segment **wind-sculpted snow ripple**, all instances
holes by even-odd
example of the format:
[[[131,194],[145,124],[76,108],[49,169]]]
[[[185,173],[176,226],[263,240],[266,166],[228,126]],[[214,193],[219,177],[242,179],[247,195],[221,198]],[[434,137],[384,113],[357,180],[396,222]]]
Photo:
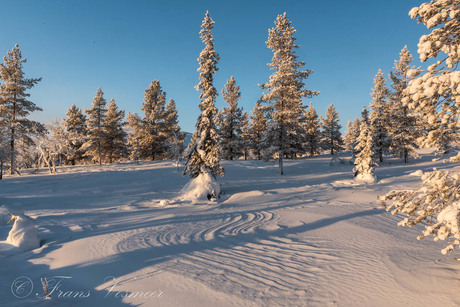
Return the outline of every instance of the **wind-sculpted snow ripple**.
[[[186,250],[188,244],[212,241],[215,241],[228,236],[237,236],[250,233],[259,228],[267,222],[273,220],[274,214],[268,211],[263,211],[259,212],[239,212],[216,214],[207,216],[199,214],[186,217],[177,217],[169,219],[169,221],[160,225],[130,231],[117,245],[118,252],[125,252],[152,247],[179,247],[183,246]]]
[[[225,240],[211,250],[199,251],[185,255],[167,269],[177,274],[184,275],[209,285],[214,289],[225,289],[235,295],[256,303],[256,305],[293,306],[317,304],[321,305],[329,303],[327,300],[323,301],[314,295],[318,287],[315,283],[319,280],[324,273],[323,268],[333,261],[337,261],[338,257],[331,251],[305,242],[296,241],[292,239],[279,237],[267,237],[266,239],[254,240],[241,245],[226,244]],[[231,241],[232,237],[225,237]]]
[[[334,252],[324,247],[328,243],[316,238],[307,243],[289,237],[281,230],[272,232],[263,230],[267,223],[272,223],[276,221],[274,212],[253,210],[245,212],[233,212],[207,215],[199,214],[171,218],[166,223],[133,231],[117,244],[118,252],[127,254],[132,251],[151,248],[152,252],[151,264],[158,264],[163,269],[182,276],[192,278],[217,290],[224,289],[228,293],[263,304],[269,303],[280,306],[290,306],[307,303],[312,304],[330,303],[318,300],[310,291],[317,288],[314,281],[319,280],[324,268],[338,259]],[[264,302],[264,297],[271,298]],[[312,284],[305,284],[308,280]]]

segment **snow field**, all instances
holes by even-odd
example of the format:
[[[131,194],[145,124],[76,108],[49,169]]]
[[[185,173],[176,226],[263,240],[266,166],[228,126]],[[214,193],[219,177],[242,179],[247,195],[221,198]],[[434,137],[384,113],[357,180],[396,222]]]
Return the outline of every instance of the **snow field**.
[[[58,175],[35,175],[7,178],[0,183],[0,202],[6,206],[19,203],[26,214],[33,218],[44,246],[29,252],[7,252],[0,250],[0,257],[5,265],[0,268],[0,296],[5,299],[6,306],[20,306],[25,303],[47,306],[58,303],[64,306],[96,305],[127,306],[133,305],[154,306],[409,306],[434,305],[454,306],[460,304],[458,263],[452,256],[439,253],[443,244],[428,239],[416,241],[421,229],[398,228],[396,224],[401,218],[389,214],[379,207],[376,197],[391,189],[417,187],[421,178],[412,174],[452,165],[432,161],[433,155],[425,153],[422,158],[406,166],[392,160],[375,169],[378,180],[375,184],[359,184],[353,180],[351,164],[329,166],[329,156],[285,161],[285,176],[278,176],[277,164],[258,161],[223,162],[227,175],[219,180],[223,193],[218,201],[203,200],[195,202],[175,201],[189,178],[181,176],[172,162],[150,162],[66,168]],[[90,291],[89,297],[66,299],[53,294],[50,301],[31,296],[20,300],[11,294],[10,285],[15,278],[23,275],[30,277],[41,294],[39,279],[48,276],[72,276],[63,282],[62,289]],[[133,295],[148,291],[162,294],[148,298]],[[0,233],[6,236],[11,226],[0,226]],[[116,296],[117,291],[124,293],[126,297]]]

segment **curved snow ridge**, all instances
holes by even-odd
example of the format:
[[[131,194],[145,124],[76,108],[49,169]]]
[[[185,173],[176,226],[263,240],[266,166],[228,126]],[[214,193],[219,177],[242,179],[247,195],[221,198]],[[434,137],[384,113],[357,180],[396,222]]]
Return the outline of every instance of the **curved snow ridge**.
[[[135,250],[156,247],[172,246],[179,247],[182,245],[187,246],[193,243],[207,242],[215,240],[217,238],[230,237],[247,234],[253,232],[274,219],[274,213],[267,211],[262,211],[258,212],[234,213],[221,214],[216,218],[211,218],[207,219],[199,218],[195,221],[193,217],[188,221],[180,223],[175,223],[172,221],[166,225],[155,226],[133,231],[129,231],[128,235],[122,235],[123,239],[118,242],[116,249],[120,252],[127,252]]]

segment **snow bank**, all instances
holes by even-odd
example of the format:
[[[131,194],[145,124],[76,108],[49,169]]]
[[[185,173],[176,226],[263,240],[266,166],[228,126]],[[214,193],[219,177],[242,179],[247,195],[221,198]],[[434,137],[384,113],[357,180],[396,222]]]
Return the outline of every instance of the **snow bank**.
[[[12,218],[16,220],[14,220],[14,224],[7,237],[6,242],[10,244],[20,248],[25,251],[31,250],[40,247],[40,242],[38,236],[38,231],[36,230],[34,222],[29,218],[24,215],[13,215]]]
[[[197,177],[190,180],[184,187],[181,192],[180,200],[184,201],[188,201],[207,200],[219,198],[220,192],[220,186],[216,179],[208,173],[200,173]]]

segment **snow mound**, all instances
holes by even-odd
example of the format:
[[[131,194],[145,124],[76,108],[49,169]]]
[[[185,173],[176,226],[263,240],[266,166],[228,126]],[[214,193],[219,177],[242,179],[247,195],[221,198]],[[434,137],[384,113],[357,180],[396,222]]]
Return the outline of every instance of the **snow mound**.
[[[253,191],[242,192],[231,195],[223,204],[232,204],[239,203],[250,198],[255,198],[264,195],[264,192],[257,190],[251,190]]]
[[[355,181],[361,183],[375,183],[376,181],[376,176],[372,174],[368,173],[363,173],[365,174],[357,174],[355,178]]]
[[[7,237],[6,242],[12,245],[20,248],[25,251],[31,250],[40,247],[40,242],[38,236],[38,231],[36,230],[34,222],[31,219],[24,215],[11,215],[14,220],[14,224]]]
[[[216,179],[208,173],[200,173],[197,177],[190,180],[184,187],[181,192],[179,199],[183,201],[190,201],[194,202],[200,200],[208,200],[215,199],[219,198],[220,192],[220,186]]]
[[[419,177],[423,176],[423,172],[422,170],[418,170],[416,171],[415,171],[409,174],[409,176],[415,176]]]

